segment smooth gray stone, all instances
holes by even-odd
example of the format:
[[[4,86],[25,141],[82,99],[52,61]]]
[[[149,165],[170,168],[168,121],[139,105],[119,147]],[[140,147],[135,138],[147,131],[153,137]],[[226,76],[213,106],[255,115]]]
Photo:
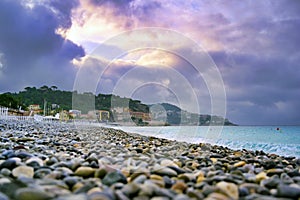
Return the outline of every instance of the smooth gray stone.
[[[278,185],[277,190],[277,196],[280,197],[297,198],[299,198],[300,196],[300,188],[298,188],[286,185],[280,184],[282,185]]]
[[[74,193],[76,194],[85,193],[89,191],[91,189],[97,186],[96,185],[96,184],[89,182],[85,184],[83,185],[85,186],[78,188],[80,189],[75,190]]]
[[[140,190],[140,188],[138,184],[134,183],[130,183],[126,185],[122,188],[121,192],[122,191],[127,197],[132,197],[136,195]]]
[[[173,199],[175,197],[176,193],[170,190],[163,188],[157,188],[154,192],[156,196],[162,196],[167,197]]]
[[[133,180],[133,182],[138,184],[142,184],[146,181],[144,180],[147,180],[147,177],[143,174],[141,175],[140,175]]]
[[[7,177],[11,175],[12,172],[10,172],[12,171],[6,168],[2,168],[4,169],[1,169],[0,173],[5,176],[7,176]]]
[[[243,197],[249,195],[250,192],[249,191],[246,187],[239,187],[238,192],[239,190],[239,196]]]
[[[290,200],[290,198],[280,198],[276,197],[268,196],[258,194],[254,193],[256,194],[252,194],[248,196],[247,195],[244,199],[243,197],[243,200]]]
[[[136,196],[138,197],[134,197],[133,200],[150,200],[150,197],[146,196]]]
[[[69,177],[64,178],[63,181],[67,184],[69,188],[71,188],[78,182],[79,182],[80,179],[77,177],[67,176]]]
[[[261,184],[266,187],[270,189],[272,188],[276,188],[278,185],[279,183],[280,185],[281,181],[278,176],[279,175],[274,175],[274,176],[268,179],[265,179],[261,181]]]
[[[202,199],[204,199],[204,195],[198,190],[190,190],[188,187],[187,191],[187,195],[191,198]]]
[[[129,200],[129,197],[127,196],[123,193],[121,193],[123,192],[119,190],[115,192],[118,199],[127,200]]]
[[[161,175],[162,176],[166,175],[167,176],[177,176],[177,172],[174,170],[168,167],[159,166],[155,166],[152,172],[155,174]]]
[[[15,169],[13,168],[17,167],[17,163],[16,160],[10,158],[10,159],[5,160],[2,164],[1,162],[0,169],[6,168],[10,170]]]
[[[280,177],[280,179],[281,179],[283,183],[287,184],[291,184],[294,183],[294,180],[289,176],[285,173],[282,173]]]
[[[126,178],[121,172],[116,171],[114,172],[113,172],[106,174],[103,180],[102,181],[103,184],[110,186],[117,182],[125,183],[125,184],[127,183],[127,179]]]
[[[206,197],[207,196],[212,193],[216,191],[218,189],[214,186],[209,185],[205,185],[203,188],[203,193]]]

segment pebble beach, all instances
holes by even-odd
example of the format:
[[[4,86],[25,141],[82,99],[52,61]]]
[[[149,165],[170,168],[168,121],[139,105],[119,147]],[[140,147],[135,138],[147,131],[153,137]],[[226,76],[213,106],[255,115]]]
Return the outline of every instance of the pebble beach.
[[[0,200],[12,199],[21,200],[46,200],[50,199],[61,200],[124,200],[128,199],[143,200],[166,200],[170,199],[183,200],[187,199],[226,200],[244,199],[245,200],[300,199],[300,158],[279,156],[274,154],[268,154],[262,151],[240,150],[234,150],[224,147],[201,143],[195,144],[139,135],[109,128],[82,126],[75,126],[71,124],[22,122],[14,121],[0,121]]]

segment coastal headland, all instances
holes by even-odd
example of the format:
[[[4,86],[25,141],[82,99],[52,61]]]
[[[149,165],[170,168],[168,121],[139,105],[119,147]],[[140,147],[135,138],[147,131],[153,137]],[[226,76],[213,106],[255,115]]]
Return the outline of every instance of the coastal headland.
[[[172,199],[182,200],[187,199],[269,199],[300,199],[300,158],[285,157],[260,151],[243,150],[237,151],[224,147],[201,143],[193,144],[140,135],[102,127],[77,126],[73,124],[36,122],[0,121],[0,199],[42,200],[47,199],[65,200],[74,199],[92,200],[99,199],[134,199],[138,200],[149,199],[157,200]]]

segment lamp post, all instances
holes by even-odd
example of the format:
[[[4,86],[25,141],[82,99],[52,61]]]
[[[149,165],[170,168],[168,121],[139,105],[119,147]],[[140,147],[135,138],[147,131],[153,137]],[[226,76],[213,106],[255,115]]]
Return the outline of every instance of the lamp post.
[[[44,117],[46,113],[46,106],[47,102],[44,98],[44,109],[43,113],[44,111]]]

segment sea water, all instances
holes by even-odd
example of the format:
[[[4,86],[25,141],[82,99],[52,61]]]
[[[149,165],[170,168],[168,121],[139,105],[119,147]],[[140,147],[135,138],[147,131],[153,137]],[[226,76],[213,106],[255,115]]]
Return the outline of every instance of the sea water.
[[[137,133],[148,136],[152,136],[174,140],[195,143],[208,143],[225,146],[234,149],[261,150],[268,153],[273,153],[284,156],[292,156],[300,158],[300,126],[227,126],[223,127],[219,126],[177,126],[155,127],[141,127],[136,126],[132,127],[114,127],[127,132]]]

